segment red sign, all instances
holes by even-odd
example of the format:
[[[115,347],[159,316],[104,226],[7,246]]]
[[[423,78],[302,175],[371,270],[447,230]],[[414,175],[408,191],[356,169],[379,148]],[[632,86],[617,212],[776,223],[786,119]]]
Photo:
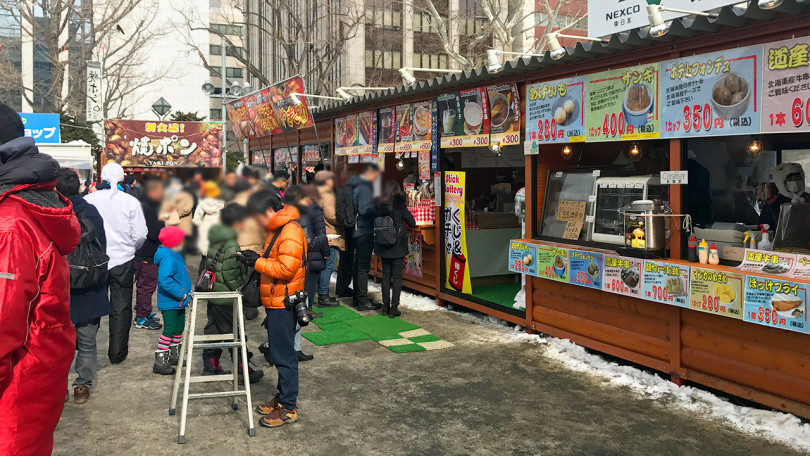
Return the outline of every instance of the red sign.
[[[133,120],[112,119],[105,121],[105,155],[108,162],[114,162],[126,167],[138,166],[147,167],[185,167],[208,166],[217,167],[222,166],[222,122],[137,121]]]
[[[299,104],[294,103],[291,94],[295,93],[300,94],[305,92],[304,82],[299,75],[264,89],[259,92],[240,98],[228,104],[229,118],[233,125],[234,132],[239,139],[258,137],[276,134],[286,131],[310,127],[313,125],[309,108],[305,96],[298,96]]]

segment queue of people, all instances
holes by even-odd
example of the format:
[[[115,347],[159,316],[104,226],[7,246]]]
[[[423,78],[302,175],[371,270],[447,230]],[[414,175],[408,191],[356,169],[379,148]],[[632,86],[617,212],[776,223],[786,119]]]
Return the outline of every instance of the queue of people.
[[[229,169],[221,182],[205,181],[199,173],[188,183],[149,176],[133,181],[118,164],[106,163],[101,172],[101,183],[84,191],[75,171],[60,167],[51,157],[39,153],[31,138],[24,138],[20,117],[6,106],[0,104],[0,242],[5,246],[0,262],[0,453],[38,454],[50,451],[53,431],[64,404],[60,391],[67,390],[68,373],[75,351],[73,401],[80,405],[89,401],[98,367],[96,338],[103,317],[109,316],[108,358],[113,365],[124,362],[129,354],[130,328],[156,331],[153,373],[167,376],[175,372],[185,324],[185,311],[200,273],[210,269],[215,275],[212,291],[242,291],[254,269],[259,275],[259,306],[264,307],[267,338],[258,348],[278,371],[277,396],[257,407],[263,426],[275,427],[297,421],[298,363],[314,359],[301,350],[301,326],[322,314],[313,309],[339,306],[339,297],[352,297],[351,305],[358,310],[382,309],[383,314],[397,317],[407,239],[406,226],[415,226],[398,183],[387,182],[381,197],[373,198],[373,183],[381,176],[377,166],[369,164],[343,187],[337,187],[334,174],[324,168],[311,176],[313,183],[305,186],[293,185],[289,172],[279,169],[263,182],[257,170],[246,167],[240,176]],[[231,302],[207,301],[205,334],[232,333],[234,323]],[[368,272],[373,251],[383,260],[383,303],[375,303],[368,294]],[[203,376],[229,373],[220,365],[221,349],[202,352]],[[260,381],[265,373],[249,366],[249,383]],[[337,297],[329,295],[330,279],[337,270]],[[195,252],[201,257],[197,270],[187,268]],[[247,320],[257,317],[257,308],[245,307]],[[159,316],[153,311],[152,300],[156,292]],[[233,367],[243,371],[239,360],[232,360]]]

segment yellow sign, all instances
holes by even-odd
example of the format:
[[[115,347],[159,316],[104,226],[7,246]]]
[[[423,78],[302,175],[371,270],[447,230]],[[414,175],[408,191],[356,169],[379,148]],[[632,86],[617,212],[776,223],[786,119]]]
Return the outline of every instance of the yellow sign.
[[[696,267],[692,267],[691,271],[690,304],[691,309],[725,316],[742,320],[743,314],[743,291],[742,286],[745,276],[741,274]]]
[[[469,268],[467,260],[465,209],[465,172],[445,172],[445,179],[444,188],[445,196],[444,217],[446,272],[445,287],[465,294],[472,294]]]

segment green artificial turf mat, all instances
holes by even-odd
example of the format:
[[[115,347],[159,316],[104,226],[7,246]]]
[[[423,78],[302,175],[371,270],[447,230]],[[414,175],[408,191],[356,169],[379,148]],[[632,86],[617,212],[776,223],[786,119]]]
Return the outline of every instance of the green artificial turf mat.
[[[375,315],[370,317],[365,317],[361,319],[354,319],[344,322],[348,325],[356,329],[369,335],[372,340],[376,341],[400,338],[399,333],[410,330],[419,329],[419,326],[409,323],[398,318],[391,318],[387,316],[379,315]]]
[[[367,340],[371,338],[363,332],[351,327],[343,322],[338,322],[332,324],[323,326],[321,331],[307,332],[301,335],[314,344],[319,346],[333,344]]]
[[[344,306],[341,305],[336,307],[315,307],[314,310],[318,312],[323,312],[323,316],[312,321],[319,327],[349,320],[363,318],[363,316],[355,311]]]
[[[472,295],[480,299],[510,308],[513,308],[515,295],[519,292],[521,287],[520,283],[507,283],[509,284],[504,284],[480,286],[474,286]]]
[[[441,340],[440,338],[434,335],[431,334],[420,336],[409,338],[409,340],[415,343],[429,342],[433,342]]]
[[[389,350],[396,353],[402,353],[417,352],[426,351],[426,349],[414,343],[415,344],[411,344],[396,346],[388,347]]]

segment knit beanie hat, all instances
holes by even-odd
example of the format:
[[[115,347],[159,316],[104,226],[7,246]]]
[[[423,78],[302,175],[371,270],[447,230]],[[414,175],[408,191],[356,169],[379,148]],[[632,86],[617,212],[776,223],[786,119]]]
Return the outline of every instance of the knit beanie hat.
[[[158,238],[160,242],[164,247],[169,248],[173,248],[177,246],[182,243],[185,237],[185,232],[177,226],[166,226],[160,230]]]
[[[206,181],[204,184],[205,197],[210,198],[218,198],[220,194],[220,189],[216,182],[210,181]]]

